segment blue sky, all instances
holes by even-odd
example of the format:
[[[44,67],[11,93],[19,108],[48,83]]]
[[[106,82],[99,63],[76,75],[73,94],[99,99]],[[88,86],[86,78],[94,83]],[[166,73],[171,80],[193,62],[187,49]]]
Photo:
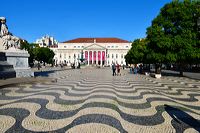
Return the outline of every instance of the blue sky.
[[[130,41],[132,41],[137,38],[142,38],[146,36],[146,28],[151,25],[151,21],[157,16],[161,7],[172,0],[2,0],[1,2],[0,15],[7,17],[7,24],[10,32],[19,37],[25,39],[30,42],[34,42],[37,38],[41,38],[43,36],[47,34],[55,37],[58,41],[62,42],[68,40],[80,37],[118,37]]]

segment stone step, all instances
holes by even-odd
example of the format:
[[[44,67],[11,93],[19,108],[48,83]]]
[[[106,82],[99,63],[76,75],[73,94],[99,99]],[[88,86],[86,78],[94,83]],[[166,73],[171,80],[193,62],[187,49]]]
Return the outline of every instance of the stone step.
[[[2,66],[7,65],[11,65],[11,66],[13,65],[9,64],[5,61],[0,61],[0,65]]]
[[[13,66],[9,64],[5,61],[0,61],[0,71],[13,71],[14,70]]]
[[[5,71],[14,71],[14,68],[12,67],[0,67],[0,72]]]
[[[16,77],[16,72],[14,71],[0,71],[0,79],[14,78]]]
[[[6,61],[6,58],[5,53],[1,52],[0,53],[0,61]]]

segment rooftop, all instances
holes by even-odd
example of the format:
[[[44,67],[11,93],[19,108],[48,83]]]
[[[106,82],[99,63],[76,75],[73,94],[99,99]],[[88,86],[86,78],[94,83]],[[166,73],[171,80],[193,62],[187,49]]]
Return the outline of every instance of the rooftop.
[[[94,42],[99,43],[129,43],[129,41],[118,38],[75,38],[77,39],[69,40],[62,43],[96,43]]]

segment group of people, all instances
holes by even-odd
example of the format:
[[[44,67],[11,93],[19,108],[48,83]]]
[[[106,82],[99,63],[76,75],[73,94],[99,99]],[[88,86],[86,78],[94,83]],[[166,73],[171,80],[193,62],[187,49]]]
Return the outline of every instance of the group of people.
[[[140,73],[141,75],[143,71],[143,67],[140,63],[139,67],[136,65],[132,65],[130,68],[130,72],[131,74],[135,74]]]
[[[120,70],[120,66],[117,62],[117,64],[113,63],[112,66],[113,76],[120,75],[121,75]],[[116,72],[117,69],[117,74]]]
[[[139,66],[135,65],[132,65],[130,68],[130,72],[131,74],[135,74],[140,73],[141,75],[143,71],[143,67],[141,63]],[[113,71],[112,75],[114,76],[119,75],[121,75],[120,70],[120,66],[117,62],[117,64],[113,63],[112,66],[112,73]],[[124,70],[124,65],[123,68]]]

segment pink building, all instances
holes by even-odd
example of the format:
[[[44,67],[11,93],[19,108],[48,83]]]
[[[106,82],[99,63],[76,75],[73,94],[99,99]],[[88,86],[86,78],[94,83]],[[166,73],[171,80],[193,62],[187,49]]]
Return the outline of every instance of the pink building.
[[[122,39],[116,38],[76,38],[78,39],[69,40],[62,43],[58,43],[58,49],[56,50],[56,54],[55,59],[59,62],[75,63],[81,61],[79,60],[83,57],[86,64],[90,65],[94,64],[99,65],[111,65],[113,62],[121,64],[125,64],[125,60],[124,56],[126,55],[128,51],[131,47],[131,42]]]

